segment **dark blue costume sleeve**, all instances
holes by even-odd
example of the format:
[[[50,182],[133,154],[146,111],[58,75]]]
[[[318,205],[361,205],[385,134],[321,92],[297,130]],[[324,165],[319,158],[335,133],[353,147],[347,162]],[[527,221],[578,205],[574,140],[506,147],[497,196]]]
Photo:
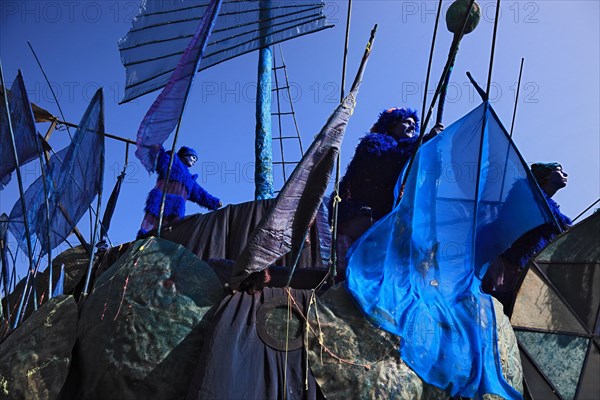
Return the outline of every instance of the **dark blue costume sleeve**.
[[[156,167],[156,171],[159,175],[160,176],[166,176],[166,171],[167,173],[170,157],[170,151],[167,153],[161,145],[161,147],[158,153]]]
[[[193,181],[189,195],[189,200],[194,202],[201,206],[205,207],[211,210],[215,210],[219,208],[220,200],[217,198],[211,195],[197,183]]]
[[[181,182],[186,188],[188,192],[188,200],[196,203],[201,206],[211,210],[215,210],[219,208],[220,200],[217,198],[211,195],[196,182],[195,179],[198,175],[192,176],[190,173],[188,167],[183,164],[178,157],[173,160],[173,165],[169,181]],[[171,154],[171,151],[165,151],[164,148],[160,148],[157,160],[156,172],[159,174],[159,179],[165,179],[167,172]]]
[[[551,242],[559,233],[559,232],[553,224],[545,224],[537,227],[526,233],[514,242],[509,249],[508,249],[501,255],[514,264],[521,268],[525,267],[531,259]],[[548,205],[561,229],[563,231],[569,228],[572,224],[571,219],[562,213],[558,204],[544,193]]]

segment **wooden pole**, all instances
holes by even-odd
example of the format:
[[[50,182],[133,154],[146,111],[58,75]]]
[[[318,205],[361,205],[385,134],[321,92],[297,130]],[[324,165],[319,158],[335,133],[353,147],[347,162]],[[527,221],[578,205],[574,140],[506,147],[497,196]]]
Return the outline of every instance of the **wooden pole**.
[[[442,75],[438,84],[427,113],[421,128],[421,130],[415,149],[412,154],[404,175],[396,204],[403,196],[405,187],[409,174],[411,168],[414,163],[415,157],[419,148],[423,141],[427,125],[433,111],[436,102],[440,94],[443,83],[451,67],[451,62],[458,50],[458,44],[460,41],[460,37],[458,41],[453,41],[448,59],[442,73]],[[466,28],[470,13],[473,7],[475,0],[470,0],[460,34],[459,36],[462,37]]]
[[[442,0],[439,0],[437,12],[432,40],[430,51],[427,71],[426,75],[424,91],[423,96],[423,101],[421,111],[422,118],[425,111],[427,98],[427,94],[428,90],[433,58],[434,51],[437,33],[442,6]],[[421,129],[423,130],[426,128],[422,126]]]
[[[334,186],[332,209],[332,237],[329,263],[329,272],[328,274],[331,286],[335,285],[335,280],[337,272],[337,247],[338,225],[338,219],[339,203],[341,200],[339,193],[339,187],[341,176],[341,149],[337,156],[336,165],[336,174]],[[352,4],[352,0],[349,0],[346,24],[345,43],[343,57],[340,99],[340,103],[343,102],[345,94],[345,79],[347,63],[348,47],[350,28]]]

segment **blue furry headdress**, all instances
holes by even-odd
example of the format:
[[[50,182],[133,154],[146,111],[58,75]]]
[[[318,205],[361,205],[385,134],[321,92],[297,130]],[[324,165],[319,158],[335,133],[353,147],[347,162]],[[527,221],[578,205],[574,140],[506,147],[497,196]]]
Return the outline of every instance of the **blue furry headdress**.
[[[184,146],[182,146],[177,153],[179,157],[183,159],[184,157],[189,156],[194,156],[197,158],[198,158],[198,154],[197,153],[194,149]]]
[[[415,121],[415,131],[418,132],[419,130],[419,119],[417,113],[417,111],[409,108],[398,108],[394,107],[381,112],[377,121],[371,128],[370,131],[372,133],[388,133],[390,129],[400,121],[409,118],[413,118]]]

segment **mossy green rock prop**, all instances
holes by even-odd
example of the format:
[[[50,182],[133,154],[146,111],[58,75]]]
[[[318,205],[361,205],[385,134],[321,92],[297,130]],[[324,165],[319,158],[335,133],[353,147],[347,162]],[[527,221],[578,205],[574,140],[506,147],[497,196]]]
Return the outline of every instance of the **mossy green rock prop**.
[[[458,34],[461,32],[467,11],[470,4],[470,0],[457,0],[449,6],[446,16],[447,29],[454,34]],[[474,2],[466,25],[464,30],[464,34],[467,34],[473,31],[477,26],[480,20],[481,12],[480,5],[476,2]]]
[[[312,307],[309,314],[308,352],[311,370],[327,399],[357,399],[438,400],[451,399],[450,395],[438,388],[424,383],[402,360],[399,355],[400,338],[373,326],[356,306],[350,295],[343,286],[339,285],[328,290],[317,302],[316,307]],[[502,306],[495,301],[496,313],[498,321],[499,348],[504,376],[508,383],[522,392],[522,372],[516,340],[508,319],[502,314]],[[485,395],[484,399],[488,400],[500,398],[493,395]]]
[[[149,238],[133,243],[130,248],[118,261],[99,277],[92,292],[81,309],[76,361],[79,377],[78,399],[184,399],[197,363],[203,340],[203,316],[222,296],[222,287],[217,277],[208,265],[182,246],[163,239]]]
[[[55,285],[60,275],[61,265],[65,264],[64,294],[71,294],[84,278],[89,264],[89,254],[80,246],[61,252],[52,262],[53,268],[53,284]],[[37,274],[35,282],[38,298],[43,297],[43,302],[47,301],[48,297],[48,279],[49,271],[47,267],[43,272]],[[21,294],[25,285],[26,278],[23,278],[17,285],[14,291],[9,295],[8,299],[12,309],[19,303]],[[33,301],[28,301],[23,320],[29,317],[34,310]],[[6,308],[6,299],[2,299],[2,306]],[[47,262],[44,258],[43,262]]]
[[[78,312],[76,304],[72,296],[58,296],[48,301],[35,312],[0,345],[0,399],[35,399],[39,400],[50,399],[56,399],[68,375],[72,352],[76,337]]]

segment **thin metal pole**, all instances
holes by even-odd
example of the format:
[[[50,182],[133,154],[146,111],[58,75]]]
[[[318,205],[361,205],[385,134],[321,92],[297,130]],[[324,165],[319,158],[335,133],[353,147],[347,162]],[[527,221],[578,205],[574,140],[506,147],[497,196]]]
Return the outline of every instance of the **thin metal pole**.
[[[48,246],[48,264],[49,276],[52,277],[52,260],[51,249],[49,245],[51,233],[50,220],[50,215],[49,196],[43,158],[43,152],[40,140],[44,140],[39,136],[37,135],[35,129],[31,133],[35,142],[39,160],[42,178],[42,184],[44,196],[44,202],[47,219],[48,222],[46,226],[46,235]],[[31,119],[31,123],[33,124],[34,119],[28,97],[25,89],[24,78],[19,70],[17,77],[19,88],[18,96],[25,104],[29,111],[26,111]],[[49,278],[49,285],[50,295],[51,297],[52,280]]]
[[[97,211],[94,226],[93,233],[90,244],[90,259],[83,291],[82,290],[81,298],[85,298],[87,296],[91,279],[91,275],[93,267],[95,252],[97,236],[99,236],[100,217],[103,188],[104,175],[105,157],[105,141],[102,133],[104,130],[104,101],[102,89],[99,89],[100,99],[100,120],[99,129],[101,136],[102,147],[99,172],[100,170],[100,177],[97,205]]]
[[[482,167],[481,166],[483,155],[484,138],[486,130],[485,129],[487,124],[488,116],[488,112],[489,102],[485,102],[483,110],[483,117],[480,140],[479,147],[476,179],[475,186],[475,198],[473,204],[473,216],[472,237],[472,241],[471,260],[475,260],[475,247],[477,231],[477,220],[480,197],[479,190],[480,192],[480,184]]]
[[[38,65],[43,75],[52,94],[58,109],[60,113],[63,120],[65,120],[66,119],[63,112],[58,100],[58,99],[52,87],[44,69],[42,66],[40,61],[30,42],[28,40],[27,42],[28,46],[29,46]],[[67,131],[70,138],[72,141],[72,136],[67,125]]]
[[[69,224],[73,225],[73,232],[76,236],[80,242],[85,251],[89,254],[90,252],[88,245],[85,239],[77,227],[73,222],[69,214],[64,206],[60,201],[57,205],[61,213],[66,220]],[[50,158],[49,152],[44,152],[44,159],[48,165]],[[56,158],[62,163],[62,161],[56,152],[52,148],[51,151]],[[52,182],[53,189],[56,189],[56,183],[53,178],[51,184]],[[80,187],[76,180],[74,180],[78,187]]]
[[[489,100],[490,89],[491,85],[492,73],[493,64],[495,51],[495,46],[497,34],[497,30],[499,18],[500,6],[500,0],[497,0],[496,7],[496,11],[494,23],[493,37],[492,42],[490,58],[489,67],[487,86],[486,91],[487,97]]]
[[[128,144],[132,144],[135,145],[136,141],[119,136],[118,136],[114,134],[105,133],[103,136],[106,138],[115,139],[115,140],[124,142]],[[59,124],[65,125],[67,127],[71,127],[78,128],[78,125],[73,123],[62,120],[56,119],[55,122]]]
[[[2,86],[5,88],[4,92],[4,101],[6,110],[10,136],[14,160],[15,160],[17,177],[24,223],[29,263],[29,269],[24,289],[26,289],[30,279],[33,268],[33,258],[31,241],[24,194],[23,183],[20,168],[14,133],[8,100],[8,92],[5,83],[3,69],[1,59],[0,62],[0,78]],[[18,321],[18,317],[17,315],[13,328],[16,328]],[[20,310],[23,304],[23,296],[19,310]]]
[[[600,202],[600,199],[598,199],[584,210],[572,220],[573,223],[583,215],[595,205],[599,202]]]
[[[515,103],[514,106],[512,119],[510,132],[510,136],[512,139],[515,121],[518,102],[521,83],[523,69],[524,63],[524,58],[521,59],[521,60],[519,76],[516,91]]]
[[[310,231],[308,228],[303,236],[305,238],[304,239],[301,243],[297,253],[295,255],[293,264],[287,279],[285,287],[290,287],[293,277],[303,249],[304,248],[304,244],[308,235]]]
[[[166,177],[165,178],[165,185],[168,185],[175,155],[176,157],[175,150],[180,129],[184,110],[188,99],[194,75],[193,75],[192,75],[188,83],[180,113],[178,117],[178,120],[171,151],[171,155],[169,159],[169,163]],[[167,193],[166,186],[162,193],[157,231],[157,237],[160,237],[165,208],[166,196]],[[210,20],[204,22],[213,25],[220,9],[220,0],[219,1],[213,10],[213,15],[210,16]],[[204,53],[200,50],[195,60],[195,64],[197,68],[199,58]],[[202,45],[206,46],[207,37]],[[193,74],[196,68],[195,67],[192,73]]]
[[[431,103],[428,110],[427,114],[421,127],[421,130],[415,149],[412,154],[404,175],[396,204],[398,203],[403,196],[406,183],[418,150],[423,140],[428,122],[431,117],[436,101],[440,94],[443,83],[450,68],[452,67],[451,62],[458,50],[458,44],[464,33],[467,22],[475,0],[470,0],[461,31],[459,40],[453,42],[448,59],[442,73],[442,75],[438,84]]]
[[[336,166],[336,174],[334,186],[332,209],[333,216],[332,221],[332,237],[329,263],[329,279],[332,286],[334,285],[337,271],[337,247],[338,225],[338,217],[339,203],[341,200],[339,193],[339,188],[341,176],[341,148],[337,155]],[[341,82],[340,103],[343,102],[345,94],[345,79],[347,64],[347,60],[351,18],[352,4],[352,0],[348,0],[348,8],[346,24],[346,29],[344,50],[343,57]]]
[[[7,253],[7,244],[4,238],[0,237],[0,274],[2,278],[3,287],[6,304],[6,319],[9,323],[11,314],[10,313],[9,290],[10,285],[10,281],[8,277],[8,273],[9,269]],[[6,222],[8,225],[8,217],[6,214],[2,214],[7,218]],[[7,272],[5,275],[5,271]]]
[[[56,120],[51,123],[55,124],[57,122],[65,125],[66,129],[70,139],[72,140],[72,136],[70,132],[69,127],[73,127],[78,128],[78,125],[71,123],[66,122],[66,119],[59,102],[57,97],[54,91],[47,75],[37,55],[30,42],[27,41],[29,47],[41,71],[52,94],[63,121]],[[90,252],[87,248],[87,244],[85,240],[78,230],[75,225],[74,231],[84,248]],[[126,141],[133,143],[135,142],[112,135],[107,135],[114,139]],[[63,210],[61,205],[61,210],[64,216],[69,219],[66,214],[65,210]],[[90,212],[95,212],[91,206],[90,208]],[[50,133],[50,129],[46,137],[46,141]]]
[[[52,298],[52,280],[53,274],[52,257],[51,244],[50,246],[51,236],[51,219],[49,201],[49,193],[48,188],[42,148],[39,138],[36,137],[36,141],[41,172],[43,183],[43,188],[45,200],[44,202],[46,210],[47,222],[47,230],[46,234],[48,250],[48,265],[49,277],[48,282],[49,298]]]
[[[521,60],[519,76],[516,90],[516,94],[511,125],[509,136],[512,139],[515,121],[519,95],[522,74],[524,62],[524,57]],[[504,166],[504,173],[502,179],[500,196],[499,197],[499,202],[503,198],[505,181],[506,181],[506,168],[507,166],[511,147],[507,148]]]
[[[345,80],[347,65],[347,60],[349,44],[350,25],[351,21],[352,0],[348,0],[348,7],[346,23],[345,43],[344,48],[342,69],[341,88],[340,98],[340,102],[343,102],[345,94]]]
[[[98,234],[99,218],[103,190],[102,189],[102,185],[100,185],[100,190],[98,194],[98,198],[97,205],[98,212],[96,216],[93,232],[92,240],[90,244],[91,249],[90,252],[90,261],[88,267],[84,288],[80,299],[85,298],[88,294],[91,278],[91,273],[92,273],[95,254],[96,243],[96,239]],[[100,179],[103,181],[103,178]]]
[[[170,177],[174,159],[177,155],[175,152],[176,145],[178,137],[181,124],[182,116],[182,112],[179,117],[175,134],[171,150],[168,167],[167,174],[165,178],[165,186],[162,192],[158,224],[157,229],[157,237],[160,238],[165,207],[167,188]],[[189,85],[185,97],[187,100],[189,90]]]
[[[427,73],[426,74],[425,85],[424,89],[421,116],[425,112],[429,82],[432,67],[432,63],[437,33],[442,6],[442,0],[439,0],[437,12],[432,40],[429,57]]]
[[[483,101],[487,101],[487,95],[485,92],[479,85],[473,77],[471,73],[468,71],[467,70],[466,74],[472,84]]]

